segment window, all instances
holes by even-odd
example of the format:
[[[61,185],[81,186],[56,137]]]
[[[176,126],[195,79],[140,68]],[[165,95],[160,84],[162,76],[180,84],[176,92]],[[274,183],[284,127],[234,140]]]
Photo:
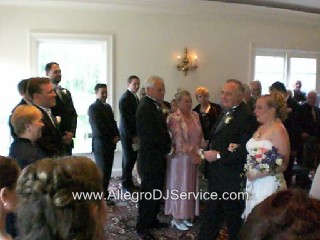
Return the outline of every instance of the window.
[[[112,105],[112,95],[113,90],[112,85],[112,36],[74,35],[44,34],[36,33],[32,35],[32,52],[33,56],[32,65],[32,69],[35,75],[45,76],[44,68],[47,63],[53,61],[59,63],[62,73],[61,86],[65,87],[71,92],[74,105],[78,114],[77,129],[73,153],[87,153],[91,152],[91,137],[90,139],[91,128],[88,121],[87,111],[89,107],[95,100],[94,86],[99,82],[108,84],[108,103]]]
[[[254,66],[254,79],[261,81],[262,87],[262,93],[265,94],[269,92],[269,87],[273,82],[278,81],[283,82],[288,89],[294,89],[294,85],[297,80],[302,80],[302,90],[306,92],[316,89],[317,68],[319,56],[317,53],[288,50],[262,49],[256,49],[255,55]]]

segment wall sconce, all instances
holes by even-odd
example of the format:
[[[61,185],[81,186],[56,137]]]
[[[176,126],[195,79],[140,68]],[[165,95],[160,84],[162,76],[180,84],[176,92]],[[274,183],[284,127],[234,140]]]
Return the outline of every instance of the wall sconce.
[[[194,70],[198,68],[197,61],[197,55],[192,56],[188,55],[188,50],[186,47],[184,51],[184,55],[181,59],[181,56],[179,56],[177,57],[178,61],[177,67],[179,71],[183,71],[186,76],[189,70],[191,71]]]

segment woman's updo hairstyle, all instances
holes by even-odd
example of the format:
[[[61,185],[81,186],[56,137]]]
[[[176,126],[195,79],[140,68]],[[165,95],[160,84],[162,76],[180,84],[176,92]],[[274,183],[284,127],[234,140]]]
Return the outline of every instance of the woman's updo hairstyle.
[[[267,106],[271,108],[275,108],[276,110],[276,117],[278,117],[282,122],[286,120],[287,116],[287,106],[286,101],[283,94],[278,91],[274,90],[270,92],[272,93],[263,96],[261,97],[265,97],[267,101]]]
[[[101,205],[101,198],[92,199],[76,198],[74,194],[89,194],[93,192],[98,194],[102,192],[102,180],[101,173],[92,160],[85,157],[66,157],[58,159],[44,159],[36,162],[26,167],[23,171],[18,181],[17,190],[20,202],[17,213],[18,217],[18,223],[21,236],[23,240],[70,240],[68,239],[87,240],[98,239],[95,235],[97,232],[97,222],[93,217],[91,211],[92,204]]]
[[[178,91],[175,95],[175,100],[178,102],[180,102],[183,97],[186,96],[191,96],[190,92],[186,90],[180,90],[182,91]]]

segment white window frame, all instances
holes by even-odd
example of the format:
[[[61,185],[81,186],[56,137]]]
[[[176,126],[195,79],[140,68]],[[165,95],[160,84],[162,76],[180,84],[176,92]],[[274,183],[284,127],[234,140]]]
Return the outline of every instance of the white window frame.
[[[290,74],[290,68],[291,68],[289,59],[292,58],[313,58],[317,59],[316,79],[316,83],[315,90],[319,92],[320,90],[320,54],[319,52],[309,51],[301,51],[295,50],[281,49],[259,48],[258,47],[254,49],[251,62],[252,64],[251,79],[254,80],[255,70],[255,60],[256,56],[279,56],[284,57],[285,61],[284,72],[284,77],[283,81],[287,88],[292,88],[292,86],[289,86]]]
[[[113,35],[84,34],[66,33],[55,33],[35,32],[31,32],[30,36],[31,40],[30,56],[31,58],[31,73],[34,77],[38,74],[37,70],[38,62],[39,44],[42,42],[53,42],[57,41],[66,42],[79,41],[88,42],[93,41],[104,42],[106,49],[106,74],[106,83],[108,87],[108,97],[107,102],[114,108],[113,104],[115,100],[114,97],[114,76],[113,55],[114,57],[113,48]]]

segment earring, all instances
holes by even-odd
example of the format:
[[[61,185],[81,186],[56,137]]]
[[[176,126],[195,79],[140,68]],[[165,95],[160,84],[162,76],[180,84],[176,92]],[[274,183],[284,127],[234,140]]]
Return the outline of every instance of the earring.
[[[6,203],[2,204],[5,206],[8,204]]]

